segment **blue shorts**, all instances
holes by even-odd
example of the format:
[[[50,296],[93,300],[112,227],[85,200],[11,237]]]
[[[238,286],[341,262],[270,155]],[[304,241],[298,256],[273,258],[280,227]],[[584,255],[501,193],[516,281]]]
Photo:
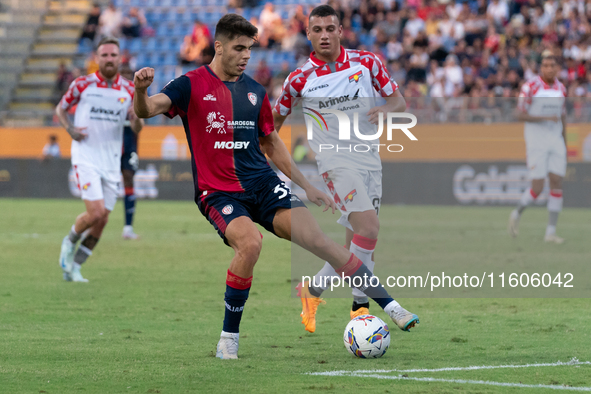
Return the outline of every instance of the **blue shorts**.
[[[225,235],[226,228],[231,221],[241,216],[245,216],[262,226],[267,230],[275,234],[273,226],[273,220],[277,210],[281,208],[289,209],[299,207],[305,207],[304,203],[286,187],[284,182],[278,176],[274,175],[260,182],[260,187],[253,191],[235,193],[219,191],[209,192],[206,196],[200,195],[196,200],[201,213],[209,220],[225,243],[229,245]]]
[[[128,126],[124,126],[123,143],[123,147],[121,159],[121,170],[130,170],[135,173],[137,171],[139,163],[137,152],[137,134]]]

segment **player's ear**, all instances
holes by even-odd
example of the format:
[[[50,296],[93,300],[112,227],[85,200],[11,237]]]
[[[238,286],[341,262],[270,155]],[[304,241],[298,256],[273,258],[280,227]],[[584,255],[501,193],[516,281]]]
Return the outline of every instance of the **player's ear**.
[[[220,41],[216,40],[214,43],[215,55],[220,56],[224,55],[223,54],[223,43]]]
[[[312,40],[310,38],[310,34],[309,27],[306,27],[306,35],[308,40]]]

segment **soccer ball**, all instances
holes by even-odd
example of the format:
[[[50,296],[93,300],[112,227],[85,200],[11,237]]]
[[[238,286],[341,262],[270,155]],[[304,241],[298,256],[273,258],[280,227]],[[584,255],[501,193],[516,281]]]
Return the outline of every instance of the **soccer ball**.
[[[363,315],[355,318],[348,323],[345,329],[344,336],[344,343],[347,350],[352,354],[360,358],[379,358],[385,354],[390,344],[390,334],[389,329],[385,322],[373,315]]]

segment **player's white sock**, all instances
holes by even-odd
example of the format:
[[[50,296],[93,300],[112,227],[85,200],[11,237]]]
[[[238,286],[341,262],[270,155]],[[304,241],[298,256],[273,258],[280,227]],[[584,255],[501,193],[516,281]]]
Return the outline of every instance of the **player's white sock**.
[[[556,232],[556,227],[558,219],[559,214],[562,210],[563,202],[562,190],[558,189],[551,189],[548,199],[547,207],[549,215],[548,224],[546,230],[546,236],[550,235],[554,235]]]
[[[68,238],[73,244],[76,244],[81,237],[81,234],[77,233],[75,230],[75,225],[76,224],[72,225]]]
[[[372,239],[355,234],[351,243],[349,250],[363,262],[373,274],[375,263],[372,259],[372,255],[375,249],[377,239]],[[352,288],[352,293],[357,304],[364,304],[369,301],[366,295],[358,289]]]
[[[309,288],[312,295],[316,296],[320,296],[325,289],[330,285],[330,278],[337,275],[337,274],[333,267],[326,261],[325,264],[319,272],[312,278],[312,282]]]
[[[522,195],[520,201],[518,205],[517,210],[520,215],[524,211],[526,207],[532,204],[538,196],[533,191],[530,186],[530,188],[526,189]]]

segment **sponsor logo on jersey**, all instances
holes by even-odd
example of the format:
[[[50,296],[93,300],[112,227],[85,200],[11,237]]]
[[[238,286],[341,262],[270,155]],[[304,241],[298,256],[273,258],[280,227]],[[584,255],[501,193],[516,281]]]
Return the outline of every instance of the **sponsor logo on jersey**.
[[[363,72],[361,70],[350,76],[349,77],[349,83],[353,82],[357,83],[362,76],[363,76]]]
[[[345,201],[345,203],[352,201],[353,201],[354,196],[357,194],[356,189],[355,189],[348,193],[344,199]]]
[[[127,98],[125,97],[120,97],[119,99],[118,97],[118,101],[120,104],[124,104],[126,102]]]
[[[102,108],[100,107],[92,107],[90,111],[91,113],[95,113],[102,114],[118,116],[121,114],[122,110],[114,111],[116,110]]]
[[[329,85],[327,84],[323,84],[321,85],[309,88],[307,92],[307,93],[322,89],[329,87]]]
[[[255,93],[249,92],[248,94],[248,98],[250,102],[251,102],[253,106],[256,106],[257,100],[257,95]]]
[[[214,149],[247,149],[250,143],[250,141],[216,141],[214,145]]]
[[[327,99],[329,100],[321,101],[319,103],[319,107],[320,109],[329,107],[346,102],[357,100],[359,97],[359,88],[351,99],[350,95],[344,95],[339,97],[333,98]]]
[[[322,115],[317,111],[311,108],[305,107],[302,108],[305,110],[311,111],[309,112],[304,112],[304,114],[309,116],[316,121],[318,125],[319,125],[321,130],[323,130],[323,124],[326,131],[328,131],[328,126],[326,121]]]
[[[225,215],[228,215],[232,213],[233,211],[233,207],[230,203],[229,205],[227,205],[222,209],[222,213]]]
[[[202,99],[205,101],[217,101],[216,97],[212,94],[208,94]]]
[[[89,182],[85,184],[82,187],[82,188],[84,191],[88,190],[88,189],[91,185],[91,183]]]
[[[206,132],[209,133],[214,130],[217,130],[218,134],[225,134],[226,130],[224,129],[225,121],[225,117],[219,112],[212,111],[207,116],[208,125],[206,128]]]

